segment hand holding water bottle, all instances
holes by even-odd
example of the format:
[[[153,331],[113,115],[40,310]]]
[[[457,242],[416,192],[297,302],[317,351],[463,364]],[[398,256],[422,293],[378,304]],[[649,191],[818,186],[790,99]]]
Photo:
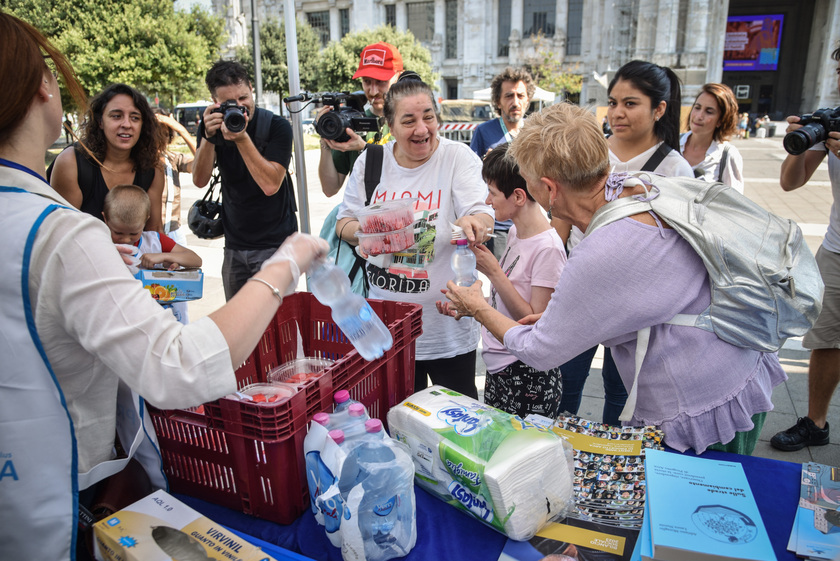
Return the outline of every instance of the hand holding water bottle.
[[[332,318],[359,353],[365,360],[372,361],[384,355],[393,345],[393,337],[388,329],[363,297],[352,292],[349,278],[341,268],[325,260],[314,263],[310,272],[310,289],[318,300],[332,309]]]
[[[273,265],[283,262],[288,262],[293,281],[284,295],[292,294],[297,286],[301,272],[307,272],[316,264],[321,262],[329,251],[329,246],[326,241],[318,237],[307,234],[294,233],[286,238],[279,249],[261,265],[261,271]]]

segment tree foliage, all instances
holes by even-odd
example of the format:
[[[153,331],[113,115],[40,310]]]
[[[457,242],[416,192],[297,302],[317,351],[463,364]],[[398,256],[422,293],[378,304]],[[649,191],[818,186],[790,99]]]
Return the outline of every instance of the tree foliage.
[[[261,71],[264,90],[278,93],[282,97],[289,95],[285,24],[284,20],[270,18],[260,24]],[[300,84],[302,90],[312,90],[316,89],[320,42],[317,34],[309,24],[298,19],[296,29]],[[236,58],[248,69],[249,75],[255,76],[252,52],[252,45],[236,46]]]
[[[111,83],[120,82],[133,86],[150,97],[159,97],[162,104],[172,105],[185,98],[202,97],[206,94],[203,79],[206,70],[218,56],[224,38],[224,22],[196,5],[190,12],[176,11],[173,3],[150,0],[1,0],[4,9],[31,23],[45,34],[70,60],[82,85],[91,96]]]
[[[581,92],[583,80],[582,75],[574,72],[579,69],[579,64],[571,65],[560,61],[558,55],[552,49],[550,40],[541,33],[531,37],[534,47],[535,53],[526,59],[526,67],[531,73],[537,86],[548,91],[561,95],[566,98],[576,98]]]
[[[432,71],[430,53],[414,36],[410,31],[400,31],[391,26],[382,26],[375,29],[366,29],[347,34],[339,42],[331,42],[319,55],[317,89],[324,91],[352,91],[361,89],[360,81],[351,79],[357,69],[362,50],[368,45],[379,42],[386,42],[396,47],[402,56],[405,69],[417,72],[425,82],[434,88],[440,76]]]

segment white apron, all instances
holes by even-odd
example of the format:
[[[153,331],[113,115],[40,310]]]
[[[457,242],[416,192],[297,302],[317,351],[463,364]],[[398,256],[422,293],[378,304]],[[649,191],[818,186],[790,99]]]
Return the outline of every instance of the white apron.
[[[122,383],[118,394],[117,427],[121,441],[129,453],[129,458],[100,463],[86,473],[78,473],[77,446],[73,424],[63,393],[49,363],[38,335],[30,303],[28,275],[32,246],[42,221],[52,212],[67,210],[48,199],[20,189],[0,186],[0,228],[6,239],[0,246],[0,263],[4,264],[3,288],[0,292],[0,462],[0,549],[3,559],[41,559],[62,560],[75,558],[79,504],[79,491],[123,469],[132,455],[142,463],[155,487],[166,487],[155,435],[143,400]]]

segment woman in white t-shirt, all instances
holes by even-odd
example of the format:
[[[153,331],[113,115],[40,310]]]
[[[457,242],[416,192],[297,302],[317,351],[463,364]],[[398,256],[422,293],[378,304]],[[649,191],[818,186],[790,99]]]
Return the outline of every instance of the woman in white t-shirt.
[[[672,70],[649,62],[636,60],[629,62],[620,68],[609,85],[607,116],[612,133],[608,139],[610,164],[613,172],[631,172],[646,171],[665,176],[694,176],[693,170],[679,152],[679,121],[681,93],[679,80]],[[560,410],[576,413],[580,405],[583,390],[597,347],[593,347],[560,367],[563,381],[563,395]],[[605,392],[603,423],[615,425],[621,424],[618,419],[627,398],[627,392],[620,378],[609,349],[605,347],[602,373]],[[571,252],[584,235],[573,226],[566,248]]]
[[[435,305],[452,274],[449,261],[454,249],[452,240],[452,224],[462,227],[471,246],[486,240],[494,225],[492,208],[485,203],[488,189],[481,176],[481,160],[468,146],[438,136],[438,112],[431,89],[414,73],[405,72],[386,94],[384,113],[394,140],[384,146],[380,180],[371,197],[371,204],[396,199],[415,198],[414,245],[399,252],[367,256],[366,273],[369,282],[371,298],[415,303],[423,305],[423,331],[415,346],[415,390],[425,389],[427,374],[433,382],[476,398],[475,373],[479,328],[475,320],[460,321],[438,314]],[[355,162],[337,216],[336,235],[353,245],[358,244],[357,233],[362,232],[358,217],[366,205],[365,172],[372,151],[368,147]]]
[[[736,133],[738,117],[738,106],[733,92],[728,86],[718,83],[709,83],[703,85],[687,119],[686,126],[689,130],[680,136],[680,150],[683,156],[693,168],[695,177],[711,182],[720,181],[743,194],[744,187],[742,174],[743,160],[736,147],[726,140]]]

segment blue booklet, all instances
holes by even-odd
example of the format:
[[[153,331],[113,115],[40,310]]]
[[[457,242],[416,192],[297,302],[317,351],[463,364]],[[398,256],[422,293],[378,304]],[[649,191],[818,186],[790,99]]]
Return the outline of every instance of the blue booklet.
[[[840,528],[832,526],[828,533],[823,533],[815,527],[815,511],[801,507],[797,511],[794,527],[796,531],[796,542],[794,550],[797,556],[820,559],[836,559],[840,554]]]
[[[650,449],[646,455],[647,496],[653,558],[662,561],[744,560],[763,561],[776,559],[773,549],[741,464],[733,462],[692,457]]]
[[[787,548],[799,556],[811,559],[835,559],[840,557],[840,468],[812,462],[802,464],[800,494],[800,500]]]

